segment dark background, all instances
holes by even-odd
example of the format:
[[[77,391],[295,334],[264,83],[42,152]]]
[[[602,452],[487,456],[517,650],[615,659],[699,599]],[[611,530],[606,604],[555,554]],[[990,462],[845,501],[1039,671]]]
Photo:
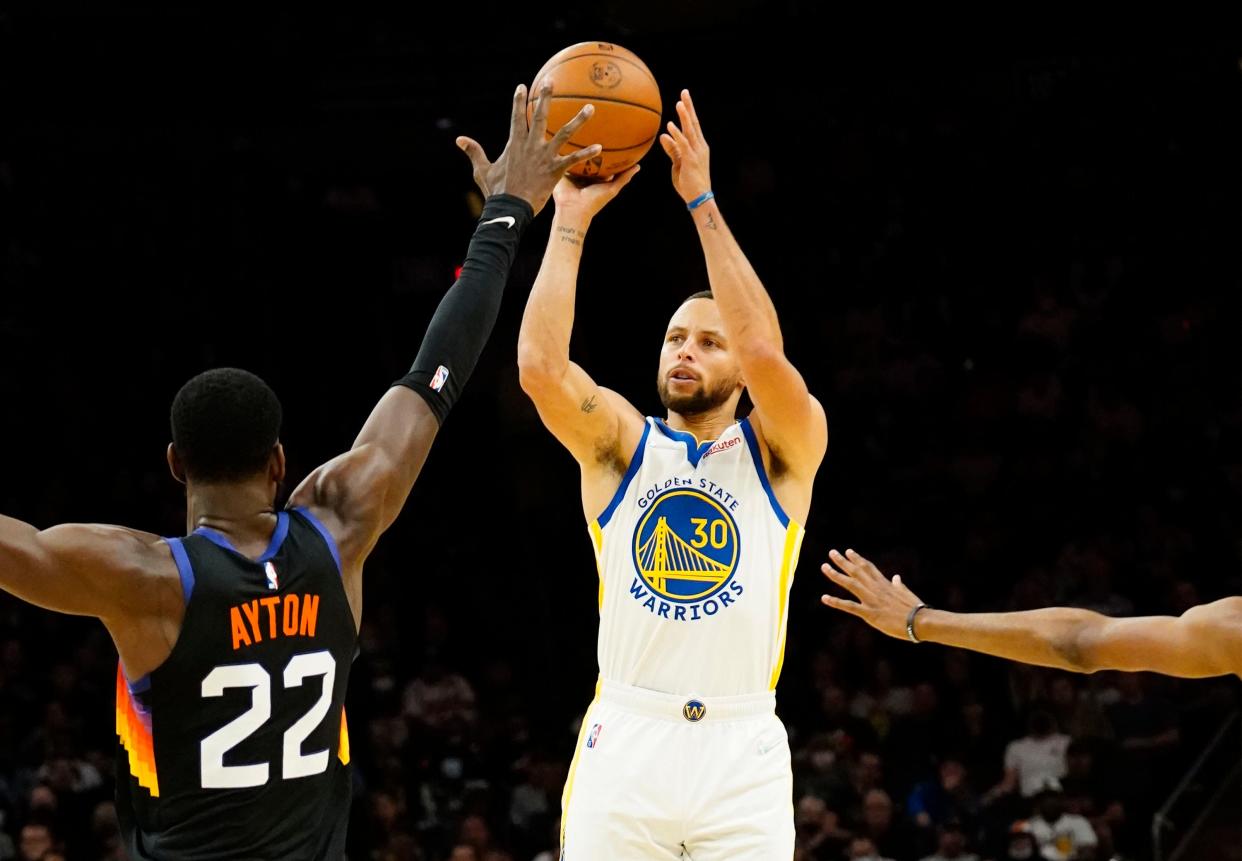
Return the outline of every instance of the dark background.
[[[661,83],[668,117],[680,87],[691,87],[709,140],[718,202],[781,311],[787,349],[828,411],[831,437],[791,598],[789,647],[779,698],[797,755],[830,727],[821,692],[874,690],[883,663],[900,689],[932,684],[938,731],[907,751],[884,729],[867,745],[885,755],[885,784],[900,813],[911,785],[948,749],[962,703],[987,701],[995,774],[971,774],[981,792],[998,777],[1003,743],[1018,737],[1055,675],[971,657],[968,682],[951,682],[946,651],[886,641],[817,605],[826,548],[855,546],[937,605],[978,611],[1069,603],[1114,612],[1172,612],[1240,590],[1239,50],[1237,13],[1027,5],[987,14],[792,3],[601,4],[583,8],[489,2],[334,15],[114,2],[17,4],[0,14],[0,511],[44,527],[63,521],[110,521],[171,535],[184,531],[184,501],[163,464],[170,399],[189,376],[215,365],[243,366],[263,376],[284,400],[291,483],[349,445],[374,402],[408,365],[473,229],[470,169],[452,139],[470,133],[494,155],[502,148],[511,91],[567,43],[609,38],[639,53]],[[349,709],[360,787],[354,852],[446,858],[468,813],[485,819],[492,849],[524,861],[548,846],[551,823],[513,824],[508,797],[544,765],[550,808],[595,678],[596,583],[571,460],[542,428],[515,380],[516,326],[547,235],[547,214],[528,232],[491,345],[441,436],[403,516],[368,563],[363,654],[356,665]],[[574,356],[602,383],[657,412],[654,372],[664,323],[684,295],[708,285],[697,240],[656,146],[635,183],[594,223],[580,282]],[[112,648],[98,623],[57,617],[2,599],[0,620],[0,773],[8,786],[4,830],[17,839],[52,754],[100,763],[112,740]],[[1146,857],[1150,816],[1238,694],[1237,684],[1144,679],[1145,695],[1175,708],[1181,741],[1154,770],[1131,758],[1117,732],[1103,750],[1153,777],[1115,828],[1124,857]],[[396,717],[409,679],[442,680],[441,670],[459,674],[479,699],[446,729]],[[84,795],[58,786],[57,831],[88,858]],[[1078,697],[1108,706],[1118,680],[1073,678]],[[1023,810],[982,823],[976,837],[987,846]],[[865,718],[875,728],[913,720],[898,704]],[[837,747],[842,770],[859,753]],[[807,857],[844,858],[838,845]]]

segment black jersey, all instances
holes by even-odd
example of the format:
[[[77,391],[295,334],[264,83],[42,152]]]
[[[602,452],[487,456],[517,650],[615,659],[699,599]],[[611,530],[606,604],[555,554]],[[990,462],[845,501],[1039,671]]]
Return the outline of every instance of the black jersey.
[[[118,816],[131,859],[342,859],[351,792],[344,699],[358,635],[343,584],[338,553],[330,534],[306,509],[281,512],[270,545],[258,561],[241,556],[221,534],[203,528],[183,539],[169,539],[187,601],[180,635],[166,662],[144,678],[130,681],[119,668],[117,684]]]

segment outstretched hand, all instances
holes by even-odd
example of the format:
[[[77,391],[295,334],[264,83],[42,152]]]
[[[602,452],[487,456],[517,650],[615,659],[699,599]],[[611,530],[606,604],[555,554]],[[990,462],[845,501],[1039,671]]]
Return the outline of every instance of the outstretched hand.
[[[579,182],[567,175],[560,180],[552,192],[558,215],[571,218],[580,218],[589,221],[606,205],[630,182],[640,169],[638,164],[603,181]]]
[[[710,151],[705,139],[688,90],[683,90],[676,107],[681,126],[669,120],[666,133],[660,136],[660,142],[672,164],[672,181],[677,192],[687,204],[711,189],[710,170]]]
[[[599,154],[602,148],[598,144],[561,156],[559,150],[593,114],[594,106],[587,104],[551,138],[546,135],[548,113],[551,102],[552,86],[550,82],[544,84],[537,95],[531,123],[527,123],[527,87],[518,85],[514,95],[509,139],[503,152],[495,162],[489,161],[481,145],[472,138],[461,136],[456,139],[456,145],[471,159],[474,180],[485,198],[497,194],[507,194],[527,200],[536,214],[542,209],[556,184],[568,169]]]
[[[844,554],[832,549],[829,555],[832,564],[825,564],[820,567],[826,577],[853,595],[857,602],[824,594],[821,599],[823,604],[861,618],[873,627],[890,636],[903,639],[907,637],[906,624],[910,611],[922,602],[901,580],[900,575],[895,575],[891,581],[871,562],[851,549]]]

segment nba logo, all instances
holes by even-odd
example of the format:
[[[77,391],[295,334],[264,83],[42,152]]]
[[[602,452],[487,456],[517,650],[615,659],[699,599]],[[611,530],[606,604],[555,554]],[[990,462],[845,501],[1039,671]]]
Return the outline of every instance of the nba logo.
[[[268,583],[269,590],[276,590],[279,588],[277,571],[271,561],[265,563],[265,571]]]
[[[434,391],[439,392],[442,388],[447,380],[449,373],[448,369],[444,365],[439,365],[429,385]]]
[[[587,740],[586,746],[588,749],[596,747],[597,742],[602,728],[602,724],[594,724]]]

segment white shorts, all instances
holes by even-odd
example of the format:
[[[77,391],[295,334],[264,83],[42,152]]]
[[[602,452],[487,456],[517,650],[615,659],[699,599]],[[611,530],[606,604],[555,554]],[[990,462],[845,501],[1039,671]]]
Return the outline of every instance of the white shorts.
[[[795,839],[790,758],[786,729],[775,713],[773,693],[719,698],[688,698],[602,681],[586,714],[562,798],[561,861],[646,861],[650,859],[689,859],[693,861],[791,861]]]

